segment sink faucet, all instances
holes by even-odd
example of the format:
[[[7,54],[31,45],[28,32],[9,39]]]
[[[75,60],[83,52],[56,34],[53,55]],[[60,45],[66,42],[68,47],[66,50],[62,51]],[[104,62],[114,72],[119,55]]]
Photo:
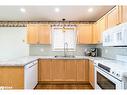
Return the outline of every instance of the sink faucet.
[[[68,48],[68,43],[66,41],[64,44],[64,56],[67,56]]]

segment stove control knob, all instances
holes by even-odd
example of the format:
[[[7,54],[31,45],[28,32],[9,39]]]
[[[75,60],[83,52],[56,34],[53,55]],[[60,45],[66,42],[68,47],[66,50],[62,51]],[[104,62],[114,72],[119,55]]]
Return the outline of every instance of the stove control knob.
[[[112,72],[112,74],[115,74],[115,72]]]
[[[119,77],[121,76],[117,73],[116,76]]]

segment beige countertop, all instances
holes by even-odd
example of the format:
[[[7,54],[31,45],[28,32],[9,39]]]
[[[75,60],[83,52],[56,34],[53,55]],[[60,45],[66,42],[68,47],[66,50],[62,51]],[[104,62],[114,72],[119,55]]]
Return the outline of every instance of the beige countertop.
[[[69,57],[61,57],[47,56],[25,56],[27,57],[22,57],[9,60],[3,61],[4,60],[0,60],[0,66],[24,66],[38,59],[66,59],[64,60],[69,59],[84,59],[95,60],[104,59],[101,57],[93,57],[83,56]]]

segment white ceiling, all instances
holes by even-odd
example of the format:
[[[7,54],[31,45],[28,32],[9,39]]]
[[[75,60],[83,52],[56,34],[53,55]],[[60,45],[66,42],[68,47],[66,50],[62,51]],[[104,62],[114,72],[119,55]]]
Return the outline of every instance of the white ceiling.
[[[64,17],[66,20],[67,21],[95,21],[97,20],[111,9],[114,7],[112,6],[0,6],[0,21],[61,21]],[[56,7],[60,8],[60,12],[58,13],[54,12],[54,8],[56,8]],[[22,9],[22,7],[26,9],[26,13],[22,13],[20,10],[21,7]],[[92,7],[94,9],[93,12],[89,13],[88,10],[88,9]]]

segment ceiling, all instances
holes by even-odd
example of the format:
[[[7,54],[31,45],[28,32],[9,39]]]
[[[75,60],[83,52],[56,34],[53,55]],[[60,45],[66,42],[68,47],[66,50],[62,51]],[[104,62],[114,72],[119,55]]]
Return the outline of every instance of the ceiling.
[[[61,21],[64,17],[66,20],[67,21],[96,21],[111,9],[115,6],[0,6],[0,21]],[[24,12],[23,14],[20,10],[20,8],[25,8],[26,10],[25,14]],[[60,10],[60,12],[56,12],[55,13],[54,8],[58,7]],[[93,12],[88,12],[89,7],[90,8],[93,8]]]

